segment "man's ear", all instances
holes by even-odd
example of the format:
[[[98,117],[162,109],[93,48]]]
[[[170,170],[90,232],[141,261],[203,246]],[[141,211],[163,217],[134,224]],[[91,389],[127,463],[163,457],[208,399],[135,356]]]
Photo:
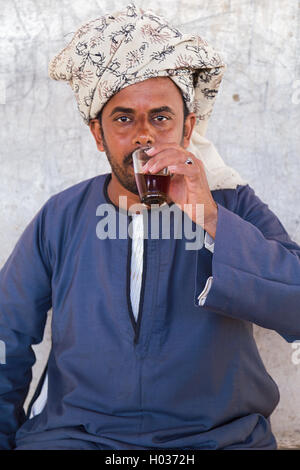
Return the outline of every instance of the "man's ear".
[[[93,119],[89,121],[89,124],[90,130],[94,137],[96,142],[97,147],[99,151],[104,152],[103,139],[102,140],[101,128],[100,124],[98,120],[99,119]]]
[[[193,130],[196,123],[196,117],[195,113],[190,113],[186,118],[186,120],[184,126],[183,143],[183,147],[186,148],[189,146]]]

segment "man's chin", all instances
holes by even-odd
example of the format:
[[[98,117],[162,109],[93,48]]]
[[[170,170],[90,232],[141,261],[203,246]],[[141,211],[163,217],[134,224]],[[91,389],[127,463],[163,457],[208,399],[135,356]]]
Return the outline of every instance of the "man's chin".
[[[122,185],[129,191],[135,195],[139,195],[134,174],[133,164],[130,164],[128,167],[129,177],[127,181],[122,182]]]
[[[122,186],[122,187],[133,194],[138,196],[139,195],[138,191],[134,174],[133,164],[128,165],[128,166],[125,171],[123,170],[122,174],[119,172],[114,171],[114,168],[112,168],[112,173],[113,171],[114,175]]]
[[[138,196],[139,194],[137,188],[135,189],[131,188],[127,188],[128,190],[129,191],[133,194]]]
[[[130,182],[132,181],[121,182],[122,186],[127,190],[133,194],[135,195],[139,195],[135,180],[134,178],[134,181]]]

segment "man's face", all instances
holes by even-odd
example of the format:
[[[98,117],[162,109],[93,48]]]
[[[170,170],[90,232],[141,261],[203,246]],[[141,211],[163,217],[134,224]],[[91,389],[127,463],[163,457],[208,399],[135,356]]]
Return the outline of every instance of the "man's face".
[[[180,91],[169,77],[150,78],[137,84],[126,87],[112,97],[103,108],[102,115],[102,126],[95,120],[91,121],[90,127],[97,143],[98,149],[105,152],[112,168],[112,172],[123,187],[134,194],[138,194],[133,168],[132,155],[133,151],[139,147],[146,146],[154,146],[158,144],[176,143],[185,148],[189,145],[189,141],[195,121],[193,113],[187,117],[184,126],[183,100]]]

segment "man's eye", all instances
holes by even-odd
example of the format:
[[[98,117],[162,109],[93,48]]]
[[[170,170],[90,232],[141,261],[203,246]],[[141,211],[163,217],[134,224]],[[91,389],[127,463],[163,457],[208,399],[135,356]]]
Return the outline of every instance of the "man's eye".
[[[129,121],[130,119],[126,116],[122,116],[118,118],[117,117],[116,121],[122,122],[124,123]]]
[[[164,121],[162,120],[166,120],[170,119],[165,116],[163,116],[159,115],[161,116],[157,116],[153,119],[156,119],[160,122]]]

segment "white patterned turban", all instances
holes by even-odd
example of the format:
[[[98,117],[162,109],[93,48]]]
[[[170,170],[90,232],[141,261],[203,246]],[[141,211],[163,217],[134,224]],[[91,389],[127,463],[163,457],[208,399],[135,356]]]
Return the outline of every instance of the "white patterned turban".
[[[210,152],[210,165],[225,166],[221,158],[208,140],[204,138],[207,122],[211,114],[217,93],[226,67],[220,55],[203,39],[199,35],[184,34],[170,24],[162,17],[149,10],[145,11],[131,3],[123,10],[97,18],[81,26],[71,41],[49,64],[49,78],[68,82],[73,90],[76,98],[79,111],[85,123],[89,124],[90,120],[96,118],[99,112],[112,96],[124,88],[153,77],[170,77],[180,89],[189,111],[195,113],[197,118],[191,142],[191,151],[205,162],[205,146]],[[216,182],[210,181],[207,173],[208,181],[215,186]],[[202,144],[201,155],[198,153]]]

